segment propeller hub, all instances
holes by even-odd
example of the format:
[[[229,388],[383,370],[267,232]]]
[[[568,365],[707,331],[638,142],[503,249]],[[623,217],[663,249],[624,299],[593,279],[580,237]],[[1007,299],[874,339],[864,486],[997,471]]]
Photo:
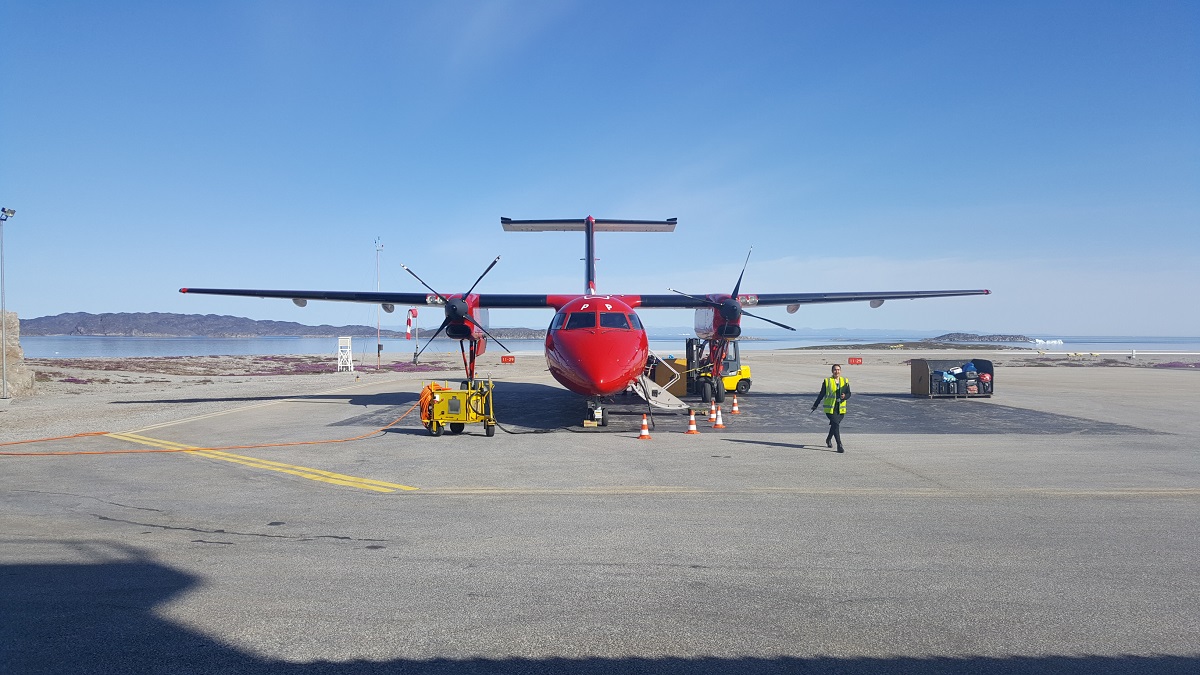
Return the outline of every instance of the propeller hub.
[[[469,317],[469,309],[467,303],[461,298],[452,298],[447,301],[444,310],[447,321],[462,321]]]
[[[722,319],[728,322],[737,322],[740,318],[742,314],[742,307],[735,298],[729,298],[719,303],[718,310]]]

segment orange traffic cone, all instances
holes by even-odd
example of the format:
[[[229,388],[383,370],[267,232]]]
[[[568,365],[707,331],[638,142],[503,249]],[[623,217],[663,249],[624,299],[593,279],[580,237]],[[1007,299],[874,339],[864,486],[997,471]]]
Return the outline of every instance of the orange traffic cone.
[[[736,394],[733,397],[733,401],[732,405],[731,414],[741,414],[738,406],[738,402]]]
[[[637,440],[651,440],[651,437],[649,433],[647,422],[647,417],[644,413],[641,426],[641,430]]]
[[[726,428],[722,420],[721,408],[719,405],[716,409],[716,418],[715,423],[713,426],[714,429],[722,429]]]
[[[708,418],[708,422],[715,422],[717,414],[717,406],[715,401],[710,403],[710,410]]]
[[[699,434],[696,424],[694,410],[689,410],[689,422],[688,429],[684,434]]]

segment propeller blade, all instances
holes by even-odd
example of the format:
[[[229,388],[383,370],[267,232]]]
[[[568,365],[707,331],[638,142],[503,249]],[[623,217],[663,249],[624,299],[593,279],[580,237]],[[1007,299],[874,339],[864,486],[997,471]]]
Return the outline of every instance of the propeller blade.
[[[743,308],[742,314],[753,317],[755,318],[792,331],[795,331],[796,329],[776,321],[759,316],[746,311]]]
[[[733,290],[732,296],[735,300],[738,296],[744,273],[748,265],[748,261],[754,247],[751,247],[748,253],[741,272]]]
[[[674,292],[690,299],[705,303],[711,306],[715,307],[720,306],[720,304],[707,298],[703,298],[687,294],[672,288],[668,288],[668,290]]]
[[[445,329],[449,322],[449,319],[444,319],[442,323],[433,335],[417,353],[414,357],[414,363],[430,344]]]
[[[472,324],[480,329],[484,334],[507,352],[511,353],[511,351],[497,339],[493,336],[480,324],[472,319],[468,318],[467,320]]]
[[[497,256],[479,277],[476,281],[470,288],[464,296],[470,295],[474,289],[478,284],[491,270],[498,262],[500,260],[500,256]]]
[[[413,271],[402,263],[399,263],[401,267],[415,278],[426,288],[431,292],[438,296],[444,303],[448,302],[447,298],[435,290],[427,284]]]

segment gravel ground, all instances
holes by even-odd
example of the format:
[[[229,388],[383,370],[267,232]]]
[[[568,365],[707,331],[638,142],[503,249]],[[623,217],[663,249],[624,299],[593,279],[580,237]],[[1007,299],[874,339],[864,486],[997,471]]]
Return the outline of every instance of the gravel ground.
[[[0,443],[99,431],[112,432],[149,426],[171,420],[202,415],[255,401],[317,393],[365,382],[390,378],[415,380],[457,376],[458,363],[440,359],[416,365],[398,359],[383,363],[381,369],[359,369],[354,373],[336,371],[336,363],[325,355],[298,356],[225,356],[63,359],[26,359],[26,365],[35,372],[36,385],[33,396],[12,399],[7,406],[0,408]],[[168,398],[173,405],[161,405]]]

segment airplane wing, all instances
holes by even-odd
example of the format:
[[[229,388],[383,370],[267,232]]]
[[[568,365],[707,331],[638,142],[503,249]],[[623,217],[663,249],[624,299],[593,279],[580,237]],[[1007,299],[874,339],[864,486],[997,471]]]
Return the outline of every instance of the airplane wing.
[[[443,300],[433,293],[240,289],[180,288],[180,293],[289,299],[298,304],[313,300],[337,301],[389,305],[441,305]],[[742,306],[797,306],[805,304],[869,301],[874,304],[887,300],[966,296],[991,294],[988,289],[966,290],[800,293],[740,294],[736,298]],[[520,309],[560,307],[579,295],[523,294],[505,294],[485,293],[477,295],[479,307]],[[684,309],[708,306],[712,303],[701,296],[660,294],[655,295],[612,294],[635,308],[669,308]]]
[[[233,289],[190,288],[181,288],[179,293],[290,299],[297,304],[303,306],[301,301],[320,300],[399,305],[418,304],[426,304],[427,294],[421,293],[371,292],[351,291],[315,291],[291,290]]]
[[[975,295],[988,295],[991,291],[984,289],[964,290],[852,292],[800,293],[739,294],[737,298],[742,307],[787,305],[792,312],[792,306],[807,304],[867,301],[876,306],[887,300],[951,297]],[[691,308],[702,307],[710,304],[703,296],[671,295],[622,296],[631,301],[631,306],[649,308]]]
[[[290,299],[301,307],[309,300],[337,301],[386,305],[443,305],[443,301],[438,295],[431,293],[287,290],[190,288],[181,288],[180,293],[267,298]],[[552,308],[565,304],[566,300],[556,301],[557,296],[542,294],[478,294],[478,306],[486,308]]]

